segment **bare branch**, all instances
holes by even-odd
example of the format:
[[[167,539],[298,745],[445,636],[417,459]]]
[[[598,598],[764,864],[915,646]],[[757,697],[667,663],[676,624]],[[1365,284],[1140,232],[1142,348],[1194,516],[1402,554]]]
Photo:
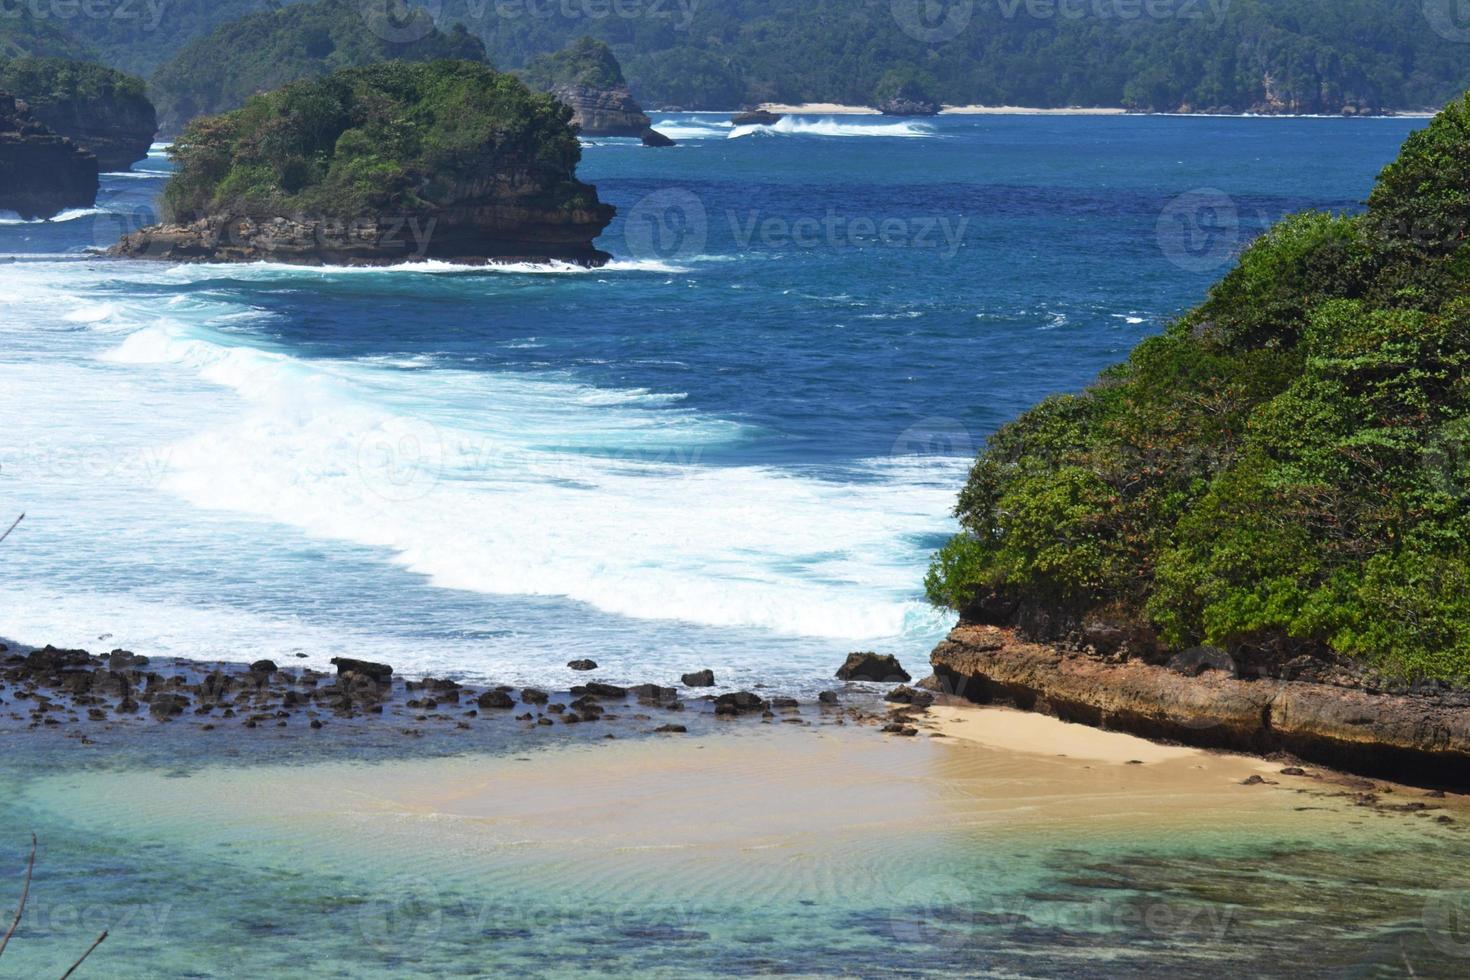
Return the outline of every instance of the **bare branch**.
[[[3,542],[19,525],[24,519],[25,515],[23,512],[2,535],[0,533],[0,542]]]
[[[76,970],[101,943],[108,938],[108,932],[104,931],[94,942],[82,956],[63,974],[60,980],[67,980]]]
[[[23,889],[15,916],[9,928],[0,942],[0,954],[2,954],[19,925],[21,921],[28,896],[32,878],[36,853],[37,841],[34,832],[32,838],[32,846],[28,863]]]

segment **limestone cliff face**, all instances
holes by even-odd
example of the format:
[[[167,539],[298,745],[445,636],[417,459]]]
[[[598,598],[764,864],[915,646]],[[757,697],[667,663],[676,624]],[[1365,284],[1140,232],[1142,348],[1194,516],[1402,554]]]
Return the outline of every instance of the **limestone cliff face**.
[[[0,92],[0,211],[13,211],[25,219],[48,218],[67,208],[86,208],[94,205],[98,188],[98,164],[94,155],[52,131],[32,116],[25,103],[4,92]]]
[[[1202,659],[1166,666],[1021,640],[1013,630],[990,626],[960,626],[930,657],[937,681],[944,689],[978,703],[1006,703],[1080,723],[1199,746],[1267,754],[1282,751],[1352,772],[1445,786],[1470,787],[1470,696],[1444,692],[1389,694],[1362,687],[1269,678],[1246,679],[1234,675],[1228,664]]]
[[[102,172],[125,171],[134,163],[145,158],[158,130],[156,114],[153,105],[146,100],[101,98],[96,100],[72,99],[30,103],[33,115],[52,130],[94,154]]]
[[[627,87],[619,86],[609,89],[599,89],[577,84],[564,84],[552,88],[553,97],[573,109],[573,123],[580,127],[581,135],[613,137],[641,137],[650,127],[650,119],[632,97]]]
[[[151,227],[127,236],[109,251],[115,256],[183,261],[271,261],[315,265],[385,265],[430,258],[467,262],[560,260],[598,266],[610,258],[591,244],[611,221],[616,209],[597,200],[595,189],[583,184],[585,204],[566,206],[562,175],[544,172],[530,160],[513,163],[502,158],[494,162],[498,172],[488,172],[489,164],[473,178],[457,181],[425,180],[419,191],[425,207],[347,217],[300,214],[207,214],[179,223]]]

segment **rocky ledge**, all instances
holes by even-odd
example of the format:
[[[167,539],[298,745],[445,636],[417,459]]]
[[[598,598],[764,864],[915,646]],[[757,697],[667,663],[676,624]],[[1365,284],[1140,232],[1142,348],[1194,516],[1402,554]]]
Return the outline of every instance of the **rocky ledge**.
[[[1447,691],[1400,693],[1311,681],[1237,677],[1228,665],[1203,657],[1176,657],[1167,665],[1025,641],[1009,628],[961,625],[931,654],[935,683],[944,690],[978,704],[1001,703],[1079,723],[1189,745],[1266,755],[1283,753],[1355,773],[1422,785],[1461,789],[1470,787],[1470,695]]]
[[[582,85],[563,85],[553,88],[551,95],[573,110],[572,122],[583,136],[602,137],[639,137],[647,147],[666,147],[676,145],[673,140],[652,128],[650,119],[633,98],[629,90],[622,86],[610,89],[598,89]]]
[[[11,211],[28,220],[50,217],[67,208],[86,208],[94,205],[98,188],[98,166],[96,157],[48,128],[32,116],[26,103],[0,91],[0,211]]]
[[[602,266],[612,257],[590,244],[610,222],[614,210],[606,204],[584,209],[543,208],[482,199],[461,201],[452,206],[406,215],[376,215],[348,221],[302,215],[254,217],[224,214],[206,216],[185,224],[163,224],[129,234],[107,252],[113,256],[185,262],[236,262],[269,261],[305,265],[391,265],[434,258],[467,264],[559,260],[587,266]]]
[[[879,103],[877,107],[882,115],[895,116],[920,116],[925,117],[938,115],[941,110],[940,104],[926,99],[892,98]]]

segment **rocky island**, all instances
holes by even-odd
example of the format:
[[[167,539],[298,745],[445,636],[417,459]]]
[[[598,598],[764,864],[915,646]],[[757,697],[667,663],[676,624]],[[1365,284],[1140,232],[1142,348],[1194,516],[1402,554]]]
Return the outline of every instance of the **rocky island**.
[[[68,208],[86,208],[94,205],[98,188],[98,165],[96,156],[45,126],[31,114],[25,102],[0,90],[0,211],[10,211],[27,220],[51,217]]]
[[[1204,304],[1143,345],[1087,392],[1050,399],[998,432],[975,464],[956,510],[964,530],[935,557],[927,582],[931,600],[960,612],[963,625],[933,655],[939,682],[978,701],[997,700],[1150,736],[1260,752],[1283,750],[1351,769],[1462,785],[1470,780],[1470,382],[1469,227],[1470,100],[1460,99],[1408,139],[1398,160],[1383,171],[1362,215],[1305,214],[1288,218],[1250,246]]]
[[[897,68],[887,72],[876,86],[874,104],[882,114],[893,116],[935,116],[941,111],[941,103],[933,93],[936,86],[935,80],[928,73],[908,68]]]
[[[193,121],[170,150],[179,169],[164,192],[164,223],[127,236],[110,251],[117,256],[185,261],[275,261],[306,264],[391,264],[428,258],[473,262],[562,260],[597,266],[609,257],[591,244],[615,215],[591,187],[575,178],[581,150],[570,122],[571,110],[513,78],[477,62],[445,60],[425,63],[389,62],[296,83],[250,100],[240,111]]]
[[[648,146],[671,146],[674,142],[651,128],[651,121],[632,96],[618,61],[606,44],[584,36],[562,51],[543,56],[532,63],[524,73],[529,84],[550,94],[573,110],[572,120],[583,136],[639,137]]]
[[[17,58],[0,66],[0,87],[24,100],[33,116],[48,128],[96,156],[98,168],[103,172],[123,171],[145,158],[158,130],[156,114],[142,80],[104,66],[65,58],[27,58]]]

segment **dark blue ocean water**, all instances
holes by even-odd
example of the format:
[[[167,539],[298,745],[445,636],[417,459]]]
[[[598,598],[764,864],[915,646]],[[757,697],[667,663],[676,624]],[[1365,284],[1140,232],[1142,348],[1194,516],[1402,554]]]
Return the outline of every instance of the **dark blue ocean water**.
[[[121,263],[86,254],[150,218],[168,164],[158,153],[133,174],[105,176],[99,211],[48,223],[0,223],[4,301],[0,507],[30,515],[12,542],[0,636],[84,644],[107,632],[122,646],[188,655],[373,653],[407,668],[553,683],[571,655],[592,655],[623,679],[666,680],[678,670],[711,665],[734,684],[759,679],[802,689],[819,683],[850,648],[880,648],[921,663],[948,621],[921,601],[926,556],[944,539],[968,459],[994,428],[1051,393],[1077,389],[1200,297],[1253,235],[1290,210],[1355,208],[1417,120],[949,117],[921,124],[866,117],[815,118],[737,134],[718,116],[663,119],[680,146],[660,153],[616,139],[587,146],[581,171],[622,213],[599,244],[617,258],[606,270],[332,270]]]

